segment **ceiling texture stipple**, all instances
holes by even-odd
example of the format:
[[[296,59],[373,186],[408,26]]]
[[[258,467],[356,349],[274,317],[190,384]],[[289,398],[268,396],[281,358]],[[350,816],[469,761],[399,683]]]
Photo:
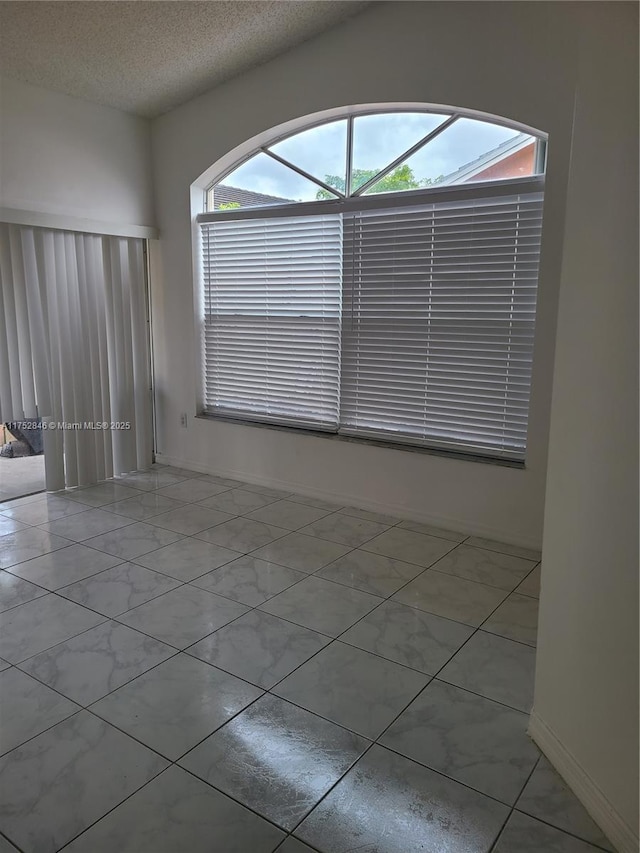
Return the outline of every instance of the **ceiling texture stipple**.
[[[74,1],[4,0],[0,4],[0,74],[29,83],[147,117],[154,118],[210,88],[268,60],[361,11],[370,3],[353,0],[236,0],[230,3],[223,0],[107,0]]]

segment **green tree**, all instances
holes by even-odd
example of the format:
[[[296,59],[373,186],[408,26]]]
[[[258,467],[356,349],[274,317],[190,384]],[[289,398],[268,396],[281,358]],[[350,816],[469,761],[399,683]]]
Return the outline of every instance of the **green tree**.
[[[369,194],[418,189],[439,183],[444,179],[443,174],[433,180],[429,178],[418,180],[409,166],[405,164],[398,167],[381,179],[368,190]],[[354,169],[352,173],[352,187],[356,189],[366,183],[378,173],[381,169]],[[331,175],[325,175],[324,182],[344,193],[345,189],[345,179],[339,176]],[[326,190],[322,189],[317,192],[316,198],[320,200],[334,197]]]

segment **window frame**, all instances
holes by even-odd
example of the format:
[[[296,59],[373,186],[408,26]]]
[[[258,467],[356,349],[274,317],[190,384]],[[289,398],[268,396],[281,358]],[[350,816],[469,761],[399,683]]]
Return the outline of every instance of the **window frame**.
[[[264,205],[247,208],[229,209],[201,213],[196,216],[197,225],[216,221],[267,218],[301,216],[328,213],[345,213],[423,203],[427,204],[442,202],[449,200],[470,200],[481,197],[489,191],[493,191],[495,197],[515,195],[519,193],[544,192],[545,175],[534,175],[515,179],[503,179],[435,188],[425,188],[338,199],[332,199],[276,205]]]
[[[200,183],[201,212],[194,212],[194,256],[201,251],[201,224],[224,220],[256,219],[338,213],[470,199],[491,194],[495,197],[545,192],[548,134],[516,122],[474,111],[435,105],[427,107],[401,104],[343,111],[330,110],[331,114],[307,123],[297,122],[295,129],[269,136],[265,141],[235,159],[223,158],[227,166],[204,184]],[[535,136],[534,163],[536,174],[518,178],[506,178],[366,195],[366,191],[452,124],[459,118],[468,118]],[[207,206],[211,190],[244,163],[261,151],[317,185],[335,194],[337,198],[221,210],[209,210]],[[395,159],[368,181],[350,194],[350,182],[352,166],[354,120],[362,116],[409,113],[448,114],[448,118]],[[311,129],[347,119],[347,174],[344,194],[268,149],[278,143]],[[462,450],[387,439],[333,432],[306,426],[256,420],[230,414],[207,412],[201,384],[196,418],[246,425],[254,428],[283,430],[334,440],[361,443],[397,450],[423,453],[515,468],[526,468],[526,460],[503,457],[490,451]],[[203,289],[202,275],[199,271],[195,278],[198,291],[197,297],[201,304]],[[199,364],[202,376],[205,368],[203,348],[201,345]],[[527,449],[530,418],[530,406],[527,433]],[[247,151],[247,144],[240,147]],[[211,168],[204,175],[211,175]]]
[[[208,182],[203,191],[203,213],[213,213],[208,204],[210,192],[240,166],[259,153],[263,153],[337,196],[336,201],[351,198],[363,197],[368,188],[390,173],[399,165],[456,121],[464,118],[482,122],[495,126],[507,128],[536,137],[534,156],[536,173],[532,177],[544,177],[546,172],[547,150],[547,135],[537,130],[509,120],[459,108],[454,109],[441,106],[435,106],[418,108],[404,105],[381,109],[366,109],[338,114],[316,120],[292,130],[270,137],[268,142],[259,145],[248,154],[241,155]],[[396,158],[368,181],[351,194],[350,187],[353,152],[353,133],[355,119],[365,116],[407,114],[450,114],[447,119]],[[328,185],[299,167],[269,150],[277,144],[302,133],[341,120],[347,120],[346,162],[347,166],[346,188],[344,193]],[[408,193],[419,193],[423,190],[406,190],[394,195],[404,196]],[[501,179],[494,182],[481,182],[484,187],[511,179]],[[326,199],[317,203],[334,202],[334,199]],[[279,207],[264,205],[262,210]],[[385,197],[393,194],[383,193],[376,197]],[[296,202],[306,205],[317,202]],[[449,185],[450,189],[462,185]],[[229,214],[229,209],[222,214]]]

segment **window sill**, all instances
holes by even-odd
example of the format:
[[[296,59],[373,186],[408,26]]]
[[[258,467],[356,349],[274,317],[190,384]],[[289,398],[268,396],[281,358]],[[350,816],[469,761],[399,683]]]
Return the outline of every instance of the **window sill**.
[[[307,436],[321,438],[326,440],[364,444],[402,452],[409,452],[449,458],[468,462],[488,464],[524,470],[526,466],[525,462],[450,450],[398,443],[382,439],[344,435],[320,430],[260,422],[227,416],[199,413],[194,416],[202,420],[223,422],[258,429],[265,429],[295,433]]]

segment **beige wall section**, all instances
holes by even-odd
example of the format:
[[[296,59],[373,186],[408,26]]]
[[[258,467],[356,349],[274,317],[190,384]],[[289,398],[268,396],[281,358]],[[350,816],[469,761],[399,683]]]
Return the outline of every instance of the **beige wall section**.
[[[544,727],[588,778],[583,796],[592,797],[592,808],[597,808],[597,788],[615,812],[606,828],[620,851],[638,850],[638,142],[637,6],[633,4],[590,4],[582,37],[580,74],[569,185],[564,258],[561,282],[545,517],[542,584],[533,732]],[[577,787],[581,780],[568,769],[568,780]]]
[[[20,82],[3,78],[0,82],[0,203],[2,207],[55,215],[115,223],[120,225],[155,226],[150,158],[150,125],[148,121],[119,111]]]
[[[153,127],[154,170],[162,246],[155,267],[162,270],[154,289],[154,316],[159,449],[165,459],[302,489],[320,489],[345,502],[358,502],[535,547],[541,544],[552,367],[574,87],[573,29],[582,4],[530,3],[374,3],[364,13],[280,57],[217,88],[156,120]],[[205,170],[235,147],[270,128],[314,112],[347,105],[387,102],[417,102],[459,106],[510,118],[550,133],[544,240],[527,467],[524,471],[275,431],[193,419],[196,410],[199,342],[194,329],[192,294],[192,245],[189,187]],[[180,429],[180,412],[190,414],[188,430]]]

